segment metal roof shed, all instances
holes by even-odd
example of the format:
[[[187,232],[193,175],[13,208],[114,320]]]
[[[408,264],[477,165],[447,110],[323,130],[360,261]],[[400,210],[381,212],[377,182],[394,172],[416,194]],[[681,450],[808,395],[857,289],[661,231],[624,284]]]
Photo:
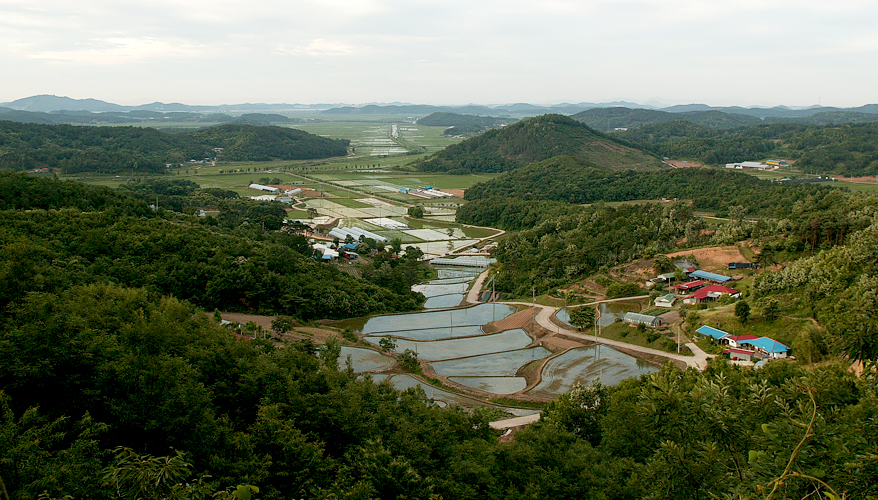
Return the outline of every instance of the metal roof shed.
[[[730,334],[721,330],[705,325],[703,325],[696,330],[696,332],[705,335],[709,336],[717,340],[721,339],[725,337],[730,336]]]
[[[701,270],[697,270],[689,274],[690,277],[697,279],[702,279],[711,281],[719,283],[725,283],[734,279],[731,277],[709,272]]]

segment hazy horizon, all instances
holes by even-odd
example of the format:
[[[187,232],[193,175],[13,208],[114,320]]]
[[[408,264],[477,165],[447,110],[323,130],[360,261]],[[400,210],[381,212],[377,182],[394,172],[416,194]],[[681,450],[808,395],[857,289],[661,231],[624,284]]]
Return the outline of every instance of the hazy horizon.
[[[454,106],[467,103],[662,102],[666,105],[700,103],[715,106],[822,106],[853,107],[877,102],[878,67],[867,62],[878,59],[878,36],[872,22],[878,15],[878,3],[871,1],[818,2],[814,1],[746,0],[732,4],[692,0],[670,4],[656,0],[613,2],[608,0],[527,2],[486,0],[482,2],[357,0],[219,2],[195,0],[182,4],[168,0],[117,2],[86,0],[80,2],[0,0],[0,64],[9,76],[0,86],[0,102],[41,94],[98,99],[126,106],[157,102],[203,105],[249,103],[345,103],[400,102]]]

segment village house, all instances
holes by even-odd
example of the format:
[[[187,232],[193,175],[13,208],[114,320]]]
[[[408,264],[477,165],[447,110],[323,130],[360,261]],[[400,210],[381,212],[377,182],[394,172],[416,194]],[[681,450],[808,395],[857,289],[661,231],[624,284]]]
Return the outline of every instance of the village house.
[[[724,295],[727,295],[733,298],[737,298],[740,297],[740,292],[734,289],[720,285],[711,285],[697,290],[694,294],[684,297],[683,303],[688,305],[702,303],[700,302],[714,301]]]

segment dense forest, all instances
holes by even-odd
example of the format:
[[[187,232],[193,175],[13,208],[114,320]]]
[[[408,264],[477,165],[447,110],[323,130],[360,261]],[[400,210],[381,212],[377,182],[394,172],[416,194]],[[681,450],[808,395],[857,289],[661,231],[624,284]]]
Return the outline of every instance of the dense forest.
[[[503,128],[490,130],[480,135],[453,145],[414,165],[416,169],[432,172],[464,173],[483,172],[501,172],[515,169],[530,163],[561,155],[567,155],[585,158],[606,167],[620,169],[626,168],[649,169],[658,167],[658,161],[635,149],[629,148],[574,120],[560,115],[544,115],[512,124]]]
[[[808,125],[791,123],[783,123],[719,130],[685,121],[674,121],[645,126],[619,133],[617,137],[634,147],[640,147],[655,154],[670,158],[696,160],[714,165],[751,160],[758,160],[774,157],[796,160],[796,167],[805,173],[816,174],[838,174],[847,176],[878,175],[878,122],[851,124]]]
[[[547,292],[621,263],[662,253],[710,244],[728,244],[750,238],[781,238],[770,245],[780,244],[781,251],[812,252],[843,244],[849,236],[868,227],[878,207],[878,198],[869,195],[807,185],[787,185],[761,181],[747,175],[728,171],[700,169],[681,169],[659,172],[606,172],[573,159],[561,158],[556,163],[536,164],[519,170],[530,174],[516,177],[519,171],[510,172],[478,186],[468,203],[457,211],[457,220],[464,223],[497,227],[515,232],[502,241],[495,252],[500,273],[496,281],[497,289],[518,296],[526,296],[533,287],[539,292]],[[691,194],[693,202],[610,205],[604,201],[644,199],[678,194]],[[694,208],[715,210],[730,220],[710,228],[703,218],[695,216]],[[544,183],[549,191],[547,196],[593,202],[589,207],[563,201],[552,201],[533,194]],[[577,177],[574,172],[584,168],[584,175]],[[758,220],[748,220],[748,216],[759,216]]]
[[[488,499],[533,498],[697,499],[730,496],[741,499],[827,497],[827,493],[862,499],[877,492],[876,419],[878,386],[874,375],[858,379],[833,364],[806,371],[792,363],[775,362],[756,372],[716,362],[703,373],[672,368],[607,387],[597,383],[577,388],[548,407],[541,422],[516,434],[513,442],[502,443],[486,423],[495,416],[488,410],[472,412],[438,408],[417,388],[402,393],[338,368],[339,344],[331,342],[320,349],[305,342],[278,348],[264,341],[240,341],[191,304],[145,290],[98,283],[51,292],[32,291],[16,298],[0,321],[0,356],[15,363],[0,363],[0,475],[11,498],[174,498],[178,499],[237,498],[258,488],[256,498],[375,499]]]
[[[729,129],[763,124],[790,123],[805,125],[817,125],[871,122],[878,121],[878,114],[848,110],[831,110],[810,114],[806,116],[769,116],[759,117],[753,114],[746,114],[714,109],[708,110],[673,112],[660,110],[620,107],[594,108],[574,114],[571,118],[578,120],[593,128],[600,130],[612,130],[616,128],[633,128],[660,123],[675,121],[685,121],[695,125],[718,129]],[[741,108],[742,113],[748,111]]]
[[[754,125],[764,123],[758,118],[741,114],[727,113],[716,110],[674,113],[665,111],[645,109],[635,109],[623,107],[612,107],[608,108],[593,108],[573,115],[570,117],[598,130],[612,130],[616,128],[632,128],[651,124],[682,120],[701,126],[719,129],[733,128]]]
[[[220,211],[218,218],[199,218],[149,209],[145,203],[106,189],[9,173],[0,175],[0,192],[4,192],[0,214],[1,276],[4,283],[0,296],[0,308],[5,307],[30,291],[52,293],[82,284],[112,283],[145,289],[191,302],[206,309],[289,315],[302,319],[340,318],[419,309],[424,296],[410,291],[410,285],[422,278],[422,266],[414,259],[398,259],[373,273],[373,282],[360,280],[310,258],[311,250],[302,236],[263,230],[258,216],[276,217],[274,204],[248,202],[238,210],[219,199]],[[246,220],[249,213],[255,220]]]
[[[817,191],[829,189],[825,186],[769,182],[738,171],[695,168],[654,171],[637,171],[633,170],[615,171],[600,167],[583,159],[561,156],[531,164],[503,174],[493,179],[476,184],[465,192],[466,199],[472,201],[496,197],[530,200],[553,200],[574,203],[614,202],[618,201],[672,199],[691,200],[695,209],[714,211],[720,216],[727,215],[729,206],[743,205],[749,215],[781,216],[792,208],[795,202]],[[464,208],[464,214],[473,208]]]
[[[23,170],[46,167],[56,169],[63,173],[92,172],[98,171],[102,173],[137,172],[163,173],[167,165],[216,157],[215,148],[224,148],[219,159],[227,161],[263,161],[273,159],[292,160],[343,156],[347,154],[348,140],[323,138],[303,131],[289,128],[240,124],[227,124],[194,131],[167,133],[149,127],[104,127],[26,124],[0,121],[0,169]]]

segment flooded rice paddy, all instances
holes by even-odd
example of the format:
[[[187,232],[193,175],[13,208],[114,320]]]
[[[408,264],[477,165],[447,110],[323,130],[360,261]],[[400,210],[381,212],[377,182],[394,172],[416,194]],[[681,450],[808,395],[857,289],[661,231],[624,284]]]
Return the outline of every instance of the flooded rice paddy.
[[[485,303],[470,308],[454,310],[372,317],[364,326],[361,332],[365,335],[391,332],[395,335],[406,336],[401,333],[413,329],[452,327],[455,329],[462,326],[480,326],[506,317],[515,312],[515,307],[503,304],[489,304]]]
[[[519,368],[533,361],[543,359],[551,356],[552,352],[542,347],[523,349],[505,352],[487,354],[464,358],[433,362],[431,365],[439,376],[469,376],[473,377],[488,376],[514,376]]]
[[[503,395],[509,395],[520,391],[526,388],[527,384],[525,377],[449,377],[449,379],[462,385],[486,392]]]
[[[343,346],[338,361],[340,369],[344,369],[346,365],[346,360],[350,357],[353,370],[357,373],[383,370],[391,368],[395,363],[394,359],[369,349]]]
[[[460,305],[464,298],[464,294],[460,293],[456,294],[452,294],[433,296],[427,299],[424,305],[425,309],[436,309],[456,307],[456,306]]]
[[[419,359],[431,361],[474,356],[505,351],[520,349],[529,345],[533,341],[524,330],[516,329],[496,334],[462,338],[428,341],[418,341],[403,339],[396,339],[396,352],[401,353],[408,349],[416,352]],[[371,342],[378,343],[382,337],[371,336],[366,339]]]
[[[485,334],[480,324],[470,326],[458,327],[414,329],[398,332],[384,332],[384,334],[366,336],[366,340],[377,344],[380,338],[371,339],[374,337],[382,337],[387,335],[404,337],[408,339],[419,340],[434,340],[448,338],[462,337]]]
[[[577,382],[584,385],[589,383],[598,375],[604,385],[617,385],[621,380],[634,376],[651,373],[659,370],[657,367],[604,345],[573,349],[549,361],[542,371],[542,380],[530,393],[546,396],[555,396],[570,391]]]
[[[588,384],[598,375],[605,385],[615,385],[625,378],[657,371],[656,367],[606,346],[596,346],[573,349],[546,362],[554,353],[543,347],[529,347],[534,341],[523,329],[513,329],[486,335],[483,326],[506,318],[518,310],[506,304],[483,303],[471,307],[376,317],[369,319],[361,328],[364,339],[376,346],[384,337],[393,337],[396,345],[397,354],[409,349],[416,352],[420,360],[427,362],[436,374],[463,386],[492,394],[505,395],[520,393],[527,388],[527,379],[519,375],[521,368],[533,362],[536,369],[544,362],[540,383],[526,393],[550,398],[571,390],[576,383]],[[471,281],[484,269],[444,266],[438,269],[438,279],[412,287],[427,297],[425,309],[453,308],[462,304]],[[439,406],[458,405],[469,407],[485,405],[484,401],[433,386],[407,374],[372,374],[373,381],[379,383],[385,380],[399,390],[420,386]],[[364,348],[343,348],[340,366],[348,355],[356,372],[382,371],[394,365],[393,358]],[[629,311],[639,311],[639,303],[618,302],[600,305],[600,324],[606,327]],[[506,412],[523,416],[537,411],[503,407]],[[562,309],[556,316],[569,325],[568,309]]]

